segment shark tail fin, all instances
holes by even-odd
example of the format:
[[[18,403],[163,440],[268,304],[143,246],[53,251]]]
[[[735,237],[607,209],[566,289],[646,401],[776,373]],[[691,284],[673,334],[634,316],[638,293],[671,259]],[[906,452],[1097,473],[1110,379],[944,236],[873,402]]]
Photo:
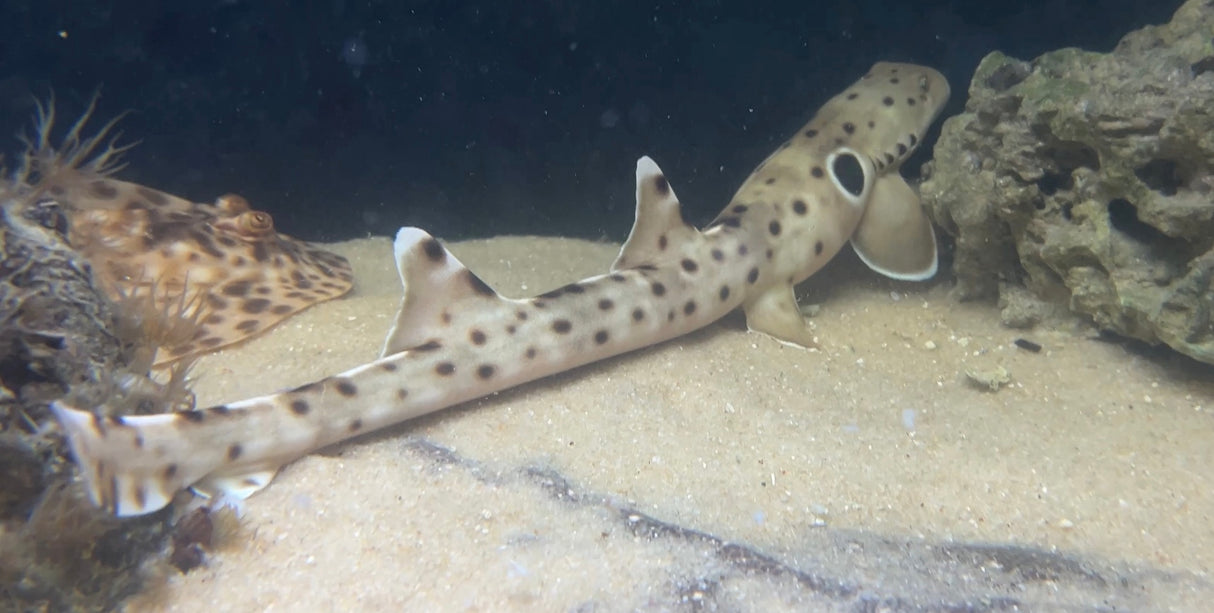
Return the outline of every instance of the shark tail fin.
[[[187,485],[186,476],[175,470],[129,472],[119,469],[120,462],[112,461],[114,454],[128,454],[142,446],[143,440],[136,429],[127,423],[127,418],[103,418],[93,413],[72,408],[60,402],[55,402],[50,405],[67,439],[91,500],[97,506],[115,515],[130,516],[146,514],[160,509],[169,504],[174,494]],[[161,416],[143,416],[142,419],[156,418]]]

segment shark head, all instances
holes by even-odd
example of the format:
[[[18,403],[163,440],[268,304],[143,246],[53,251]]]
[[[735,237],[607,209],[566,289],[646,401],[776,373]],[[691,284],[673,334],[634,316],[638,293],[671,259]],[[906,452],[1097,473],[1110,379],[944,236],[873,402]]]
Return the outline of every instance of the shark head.
[[[882,62],[873,66],[861,79],[825,103],[809,122],[757,167],[705,233],[736,236],[754,253],[764,254],[765,262],[744,306],[750,328],[803,347],[814,341],[796,306],[793,286],[823,267],[849,240],[862,260],[873,270],[899,280],[922,280],[934,275],[938,264],[933,229],[913,190],[898,173],[899,166],[913,153],[948,99],[949,87],[942,74],[930,68],[914,65]]]

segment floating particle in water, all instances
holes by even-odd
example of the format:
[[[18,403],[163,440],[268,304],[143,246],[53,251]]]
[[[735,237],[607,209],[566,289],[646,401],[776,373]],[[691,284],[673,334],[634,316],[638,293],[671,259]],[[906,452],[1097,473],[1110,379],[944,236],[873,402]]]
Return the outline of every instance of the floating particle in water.
[[[340,55],[343,62],[350,68],[353,75],[357,80],[360,77],[362,69],[369,62],[369,50],[362,31],[356,36],[347,38],[342,44]]]

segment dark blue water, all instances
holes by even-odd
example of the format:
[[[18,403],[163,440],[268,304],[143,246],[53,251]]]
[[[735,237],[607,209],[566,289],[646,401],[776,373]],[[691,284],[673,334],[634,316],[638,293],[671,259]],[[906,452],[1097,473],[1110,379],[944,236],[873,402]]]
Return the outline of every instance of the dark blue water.
[[[7,0],[0,5],[0,134],[12,134],[32,116],[32,99],[56,92],[62,115],[78,114],[95,88],[101,88],[100,117],[133,111],[121,124],[128,140],[141,140],[120,176],[201,201],[235,191],[275,216],[278,229],[312,240],[391,234],[399,225],[420,225],[445,238],[530,233],[623,239],[632,221],[634,162],[648,153],[663,167],[683,201],[689,222],[705,222],[721,208],[752,168],[829,97],[861,75],[873,62],[884,59],[930,64],[946,72],[953,84],[952,112],[961,107],[969,76],[981,57],[995,48],[1024,59],[1067,45],[1109,51],[1128,30],[1166,21],[1181,2],[1042,0],[1018,3],[857,1],[813,2],[610,2],[543,0],[494,2],[329,0],[313,2],[214,0],[185,3]]]

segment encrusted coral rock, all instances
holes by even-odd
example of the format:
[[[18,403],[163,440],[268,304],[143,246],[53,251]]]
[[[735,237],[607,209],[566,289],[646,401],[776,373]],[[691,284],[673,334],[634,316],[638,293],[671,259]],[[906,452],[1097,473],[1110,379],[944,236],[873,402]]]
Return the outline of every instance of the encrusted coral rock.
[[[1026,63],[995,52],[983,59],[972,81],[965,112],[945,122],[921,195],[935,221],[956,238],[957,297],[964,299],[989,298],[1023,285],[1043,301],[1066,304],[1105,330],[1152,343],[1163,343],[1204,362],[1214,363],[1214,74],[1214,2],[1190,0],[1177,11],[1170,25],[1148,27],[1128,35],[1108,55],[1064,48]]]

